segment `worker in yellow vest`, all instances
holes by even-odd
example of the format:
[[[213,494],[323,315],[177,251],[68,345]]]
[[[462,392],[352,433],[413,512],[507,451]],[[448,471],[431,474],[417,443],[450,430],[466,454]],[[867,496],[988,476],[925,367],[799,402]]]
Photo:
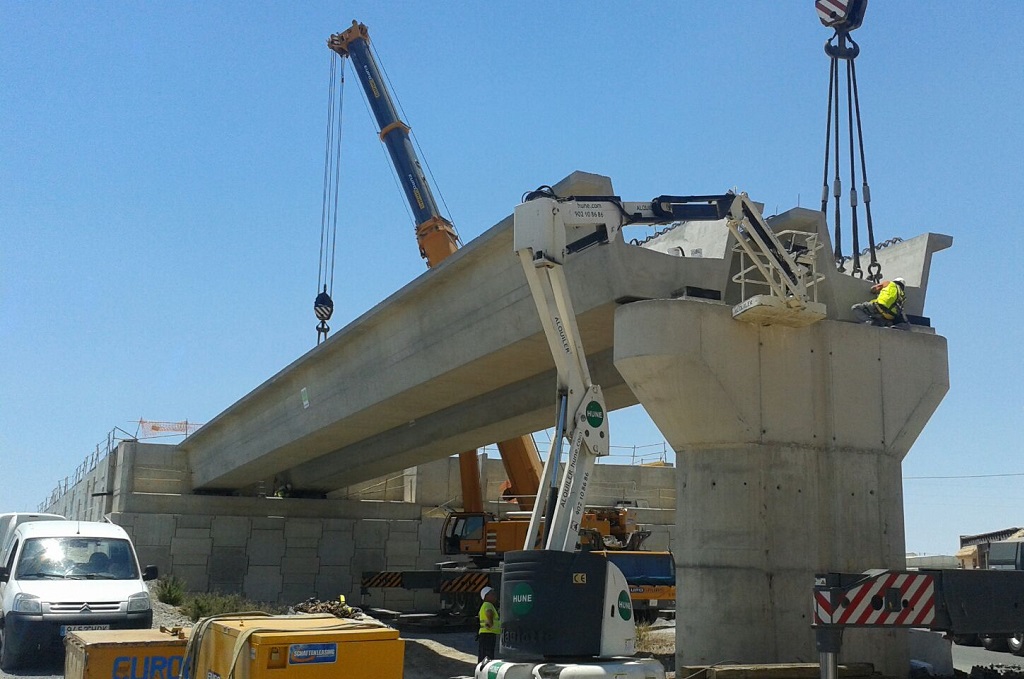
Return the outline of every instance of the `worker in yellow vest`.
[[[903,309],[905,298],[905,280],[898,277],[890,281],[883,281],[871,287],[871,291],[878,296],[870,301],[854,305],[851,309],[858,322],[879,326],[891,326],[896,323],[904,322]]]
[[[495,659],[496,655],[497,640],[501,632],[501,627],[499,613],[497,606],[498,598],[497,592],[491,587],[487,586],[481,590],[480,595],[483,602],[479,610],[478,653],[478,664],[486,661]]]

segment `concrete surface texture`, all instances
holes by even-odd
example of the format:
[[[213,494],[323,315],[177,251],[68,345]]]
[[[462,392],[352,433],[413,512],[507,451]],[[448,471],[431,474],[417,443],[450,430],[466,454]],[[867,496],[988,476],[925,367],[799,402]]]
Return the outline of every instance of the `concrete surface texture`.
[[[180,448],[188,455],[191,489],[235,491],[285,478],[297,489],[329,492],[451,454],[551,426],[553,366],[524,277],[512,250],[512,221],[510,216],[465,246],[437,268],[431,269],[284,369],[189,437]],[[739,285],[729,279],[738,266],[733,251],[734,240],[709,224],[692,224],[684,247],[631,246],[622,239],[578,253],[567,261],[566,271],[595,382],[602,385],[610,410],[638,403],[612,364],[613,312],[619,302],[677,297],[691,287],[720,291],[730,304],[740,301]],[[849,306],[869,297],[869,282],[836,273],[828,247],[818,253],[818,265],[827,280],[816,287],[832,318],[849,321]],[[554,186],[559,195],[614,193],[608,177],[577,172]],[[920,256],[921,247],[903,243],[880,252],[889,257],[905,252],[917,270],[900,272],[911,281],[925,281],[936,237],[927,236],[926,257]],[[825,226],[820,212],[797,208],[772,220],[773,228],[816,232]],[[907,306],[911,314],[923,308],[924,288],[910,285]],[[651,187],[653,195],[680,187]]]
[[[330,491],[434,459],[549,427],[553,418],[553,365],[526,282],[512,248],[512,219],[508,217],[290,365],[199,430],[181,445],[189,457],[193,489],[238,489],[285,475],[295,488]],[[602,385],[609,407],[616,409],[637,403],[611,363],[612,315],[617,301],[671,297],[689,286],[722,289],[729,274],[729,259],[684,259],[648,249],[628,246],[621,239],[604,247],[591,248],[568,261],[567,273],[594,379]],[[609,178],[577,172],[554,186],[560,194],[613,194]],[[652,187],[652,196],[671,187]]]
[[[677,644],[680,664],[706,664],[725,659],[754,662],[814,661],[817,657],[809,622],[809,599],[814,572],[859,572],[869,568],[904,567],[904,546],[901,461],[948,389],[947,345],[941,336],[825,320],[806,328],[764,327],[734,322],[729,306],[677,300],[652,300],[621,306],[615,317],[615,364],[677,453],[677,515],[675,546],[678,588]],[[868,644],[858,633],[847,634],[843,658],[872,661],[891,672],[906,667],[906,643],[899,633],[873,633]]]
[[[102,509],[111,520],[125,528],[135,543],[141,563],[156,565],[164,576],[172,574],[186,581],[189,591],[239,593],[255,601],[294,604],[313,596],[326,601],[344,593],[352,603],[361,603],[360,581],[363,571],[402,570],[434,570],[438,562],[450,559],[439,551],[446,512],[461,505],[457,458],[444,458],[350,490],[349,497],[306,499],[247,496],[194,495],[183,491],[186,471],[184,454],[174,446],[126,441],[50,508],[75,519]],[[646,545],[655,550],[670,550],[675,509],[674,468],[601,464],[595,469],[592,502],[610,504],[623,498],[643,500],[648,507],[636,510],[638,520],[653,532]],[[441,604],[436,592],[379,588],[365,597],[365,604],[405,612],[437,610]],[[518,507],[499,500],[504,471],[501,461],[480,456],[481,469],[488,502],[485,509],[501,516]],[[90,499],[85,491],[93,487],[111,488],[109,494]]]

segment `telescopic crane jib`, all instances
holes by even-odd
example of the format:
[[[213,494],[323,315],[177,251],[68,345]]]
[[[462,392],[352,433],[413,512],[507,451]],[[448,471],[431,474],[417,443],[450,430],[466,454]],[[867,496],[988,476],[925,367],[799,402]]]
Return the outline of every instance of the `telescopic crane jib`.
[[[354,70],[361,83],[379,129],[379,135],[387,150],[416,223],[415,231],[420,253],[430,268],[436,267],[459,248],[459,239],[453,224],[442,216],[420,163],[410,136],[410,126],[401,120],[372,50],[367,26],[353,20],[352,26],[343,32],[331,35],[327,42],[329,48],[342,58],[351,59]],[[510,494],[515,498],[521,498],[520,507],[529,510],[539,483],[540,461],[532,438],[528,435],[497,444],[510,482]],[[464,513],[483,516],[483,499],[476,450],[461,452],[459,459]]]
[[[411,128],[400,119],[370,48],[370,42],[367,27],[353,20],[353,25],[342,33],[331,35],[327,45],[340,56],[351,58],[355,70],[363,86],[380,131],[380,137],[387,149],[416,222],[416,235],[421,255],[427,262],[428,267],[434,267],[458,249],[458,236],[451,222],[442,216],[420,164],[409,135]]]

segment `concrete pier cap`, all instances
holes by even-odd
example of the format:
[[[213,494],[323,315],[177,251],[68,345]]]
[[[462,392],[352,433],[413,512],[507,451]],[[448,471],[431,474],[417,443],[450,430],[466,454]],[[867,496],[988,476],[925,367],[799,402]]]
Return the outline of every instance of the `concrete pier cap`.
[[[677,569],[677,665],[699,665],[723,662],[817,662],[810,605],[815,573],[905,567],[905,547],[901,462],[948,389],[947,341],[929,329],[906,331],[850,323],[849,305],[869,298],[868,282],[840,274],[830,260],[818,268],[826,274],[817,295],[828,306],[828,318],[807,327],[760,326],[734,320],[731,311],[738,291],[728,286],[720,302],[688,298],[635,301],[617,308],[614,321],[614,365],[677,453],[677,517],[673,542]],[[904,676],[910,671],[905,631],[846,630],[841,661],[869,661],[888,676]],[[927,233],[890,254],[886,277],[904,276],[911,285],[907,312],[921,315],[932,253],[949,246],[951,238]],[[776,231],[796,225],[818,230],[826,242],[823,256],[832,260],[821,213],[797,209],[769,222]],[[698,237],[701,255],[708,253],[706,224]],[[687,257],[685,238],[675,235],[677,249]],[[717,248],[727,260],[730,247]]]

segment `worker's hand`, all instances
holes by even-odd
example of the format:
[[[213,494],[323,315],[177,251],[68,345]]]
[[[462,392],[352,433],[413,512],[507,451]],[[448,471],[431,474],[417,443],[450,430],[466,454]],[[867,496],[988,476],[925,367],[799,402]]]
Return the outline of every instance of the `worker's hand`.
[[[881,283],[877,283],[871,287],[871,292],[876,293],[880,292],[883,288],[883,284]]]

